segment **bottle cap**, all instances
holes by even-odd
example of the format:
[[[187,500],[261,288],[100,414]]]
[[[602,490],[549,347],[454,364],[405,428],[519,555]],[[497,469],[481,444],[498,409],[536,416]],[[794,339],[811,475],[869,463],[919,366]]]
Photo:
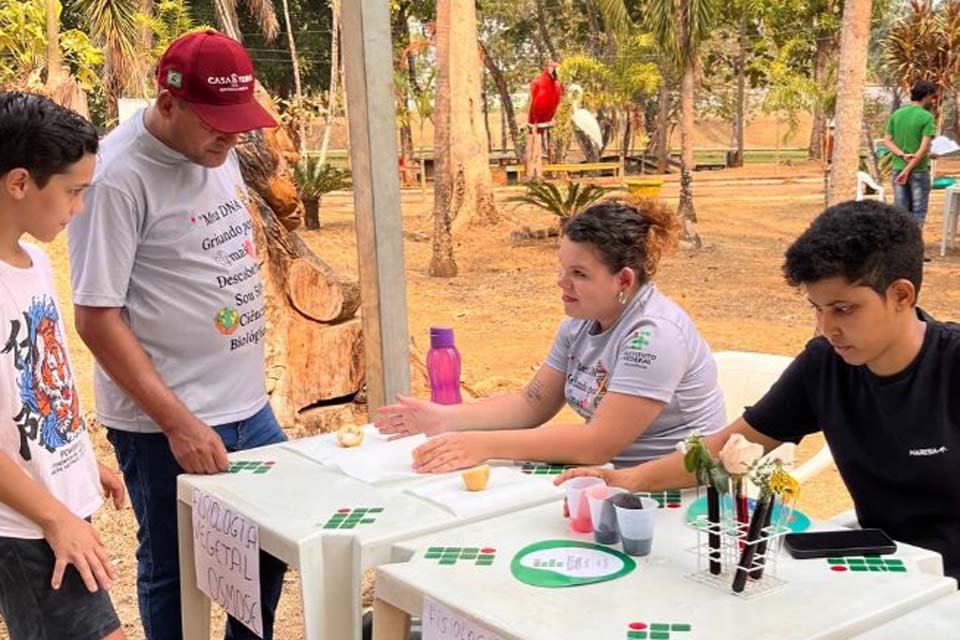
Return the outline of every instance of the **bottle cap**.
[[[454,347],[454,342],[453,327],[430,327],[430,338],[431,348],[436,349]]]

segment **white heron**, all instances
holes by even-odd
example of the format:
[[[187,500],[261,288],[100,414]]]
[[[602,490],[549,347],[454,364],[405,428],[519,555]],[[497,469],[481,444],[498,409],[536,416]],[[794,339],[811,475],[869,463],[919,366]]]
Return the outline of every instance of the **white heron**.
[[[583,133],[592,140],[598,150],[602,149],[603,144],[601,128],[595,116],[590,112],[580,106],[583,94],[583,89],[577,84],[571,84],[568,88],[573,106],[572,121],[574,125]]]

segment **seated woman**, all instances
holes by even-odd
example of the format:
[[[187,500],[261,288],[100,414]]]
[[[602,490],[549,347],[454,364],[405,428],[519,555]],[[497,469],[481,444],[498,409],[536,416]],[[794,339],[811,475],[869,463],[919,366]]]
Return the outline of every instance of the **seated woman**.
[[[414,451],[414,468],[422,473],[441,472],[477,465],[488,459],[509,459],[597,465],[611,461],[618,467],[631,466],[669,454],[694,429],[709,435],[725,426],[725,410],[712,353],[685,311],[661,293],[651,281],[663,250],[676,238],[673,212],[655,200],[634,202],[608,201],[593,206],[566,223],[559,249],[561,299],[568,318],[561,324],[550,353],[524,390],[467,404],[441,405],[400,395],[396,404],[381,407],[376,424],[382,433],[399,436],[423,433],[433,437]],[[586,424],[543,425],[561,410],[565,402],[586,420]]]

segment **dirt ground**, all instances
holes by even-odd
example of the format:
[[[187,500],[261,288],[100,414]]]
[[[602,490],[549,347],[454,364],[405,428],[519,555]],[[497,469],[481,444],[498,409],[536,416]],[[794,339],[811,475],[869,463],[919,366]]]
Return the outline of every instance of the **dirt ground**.
[[[657,286],[690,313],[713,350],[740,350],[793,355],[813,334],[813,316],[805,300],[783,283],[780,270],[784,249],[823,207],[822,172],[813,164],[788,167],[752,166],[747,170],[696,173],[694,185],[703,250],[688,255],[679,251],[666,257],[656,278]],[[552,239],[517,245],[509,243],[510,232],[523,226],[546,227],[553,224],[551,217],[501,203],[515,190],[503,189],[498,194],[504,219],[498,226],[471,230],[455,243],[460,276],[446,280],[429,277],[432,194],[413,190],[403,192],[407,289],[410,333],[420,347],[427,345],[430,324],[454,325],[457,343],[463,357],[463,378],[484,392],[520,388],[544,359],[563,313],[556,285],[556,243]],[[134,553],[136,525],[130,507],[118,513],[105,506],[94,519],[121,574],[111,593],[129,639],[142,639],[136,603]],[[920,304],[937,318],[957,320],[960,315],[960,254],[938,257],[943,191],[933,194],[926,230],[928,253],[935,258],[927,267]],[[302,234],[319,255],[341,273],[357,276],[357,261],[351,194],[338,192],[325,198],[321,211],[321,230]],[[828,469],[803,487],[799,507],[812,516],[827,517],[852,506],[834,468]],[[92,404],[92,358],[72,329],[73,319],[70,304],[62,305],[81,398]],[[302,638],[297,575],[290,571],[280,608],[277,639]],[[47,248],[54,261],[61,300],[70,300],[66,244],[63,236]],[[93,429],[93,438],[102,460],[115,467],[114,457],[101,428]],[[801,458],[818,449],[822,441],[812,437],[801,446]],[[676,204],[676,179],[667,182],[663,195],[669,203]],[[418,379],[415,387],[422,393],[426,385]],[[557,418],[573,420],[572,412]]]

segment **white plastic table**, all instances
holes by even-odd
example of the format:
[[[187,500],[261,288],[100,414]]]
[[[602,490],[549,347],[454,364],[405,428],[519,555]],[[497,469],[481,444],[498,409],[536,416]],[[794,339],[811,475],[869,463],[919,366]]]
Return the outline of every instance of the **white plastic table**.
[[[178,480],[178,517],[184,640],[207,640],[210,636],[210,599],[197,587],[192,528],[193,491],[200,488],[260,526],[260,548],[299,570],[302,594],[305,638],[309,640],[359,640],[361,636],[361,580],[363,571],[392,560],[391,547],[400,540],[506,513],[545,502],[545,498],[523,501],[469,518],[455,516],[449,510],[403,491],[421,479],[371,485],[347,476],[334,467],[326,466],[297,453],[295,441],[231,454],[231,460],[274,461],[271,470],[263,475],[245,472],[212,476],[181,475]],[[339,510],[366,508],[383,509],[366,513],[352,528],[334,527],[330,520]]]
[[[925,640],[952,640],[960,636],[960,593],[954,593],[904,615],[863,634],[855,636],[855,640],[907,640],[923,638]]]
[[[377,571],[374,629],[374,640],[401,640],[411,615],[420,616],[426,596],[506,640],[551,640],[573,638],[659,640],[786,640],[848,638],[956,591],[956,581],[942,576],[942,562],[933,552],[901,544],[893,558],[901,560],[906,572],[837,571],[826,559],[796,561],[785,554],[779,559],[778,576],[786,583],[774,591],[749,600],[687,578],[697,569],[697,555],[688,551],[696,545],[696,533],[682,523],[691,495],[685,491],[683,508],[658,510],[653,550],[632,573],[611,581],[583,586],[553,589],[532,587],[513,578],[509,567],[516,552],[532,542],[553,539],[593,540],[590,535],[573,533],[556,505],[547,505],[403,542],[398,546],[397,557],[410,556],[409,562],[381,566]],[[441,564],[424,556],[429,547],[485,547],[495,558],[489,565],[466,562]],[[815,521],[813,528],[826,528]]]

